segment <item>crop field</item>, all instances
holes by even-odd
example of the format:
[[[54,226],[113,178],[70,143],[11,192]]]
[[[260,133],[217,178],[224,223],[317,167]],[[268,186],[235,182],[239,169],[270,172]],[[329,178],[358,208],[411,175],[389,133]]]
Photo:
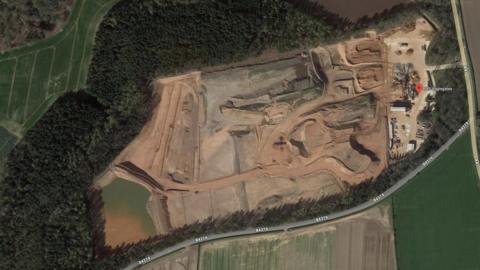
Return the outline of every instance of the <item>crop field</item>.
[[[207,270],[238,270],[242,269],[255,270],[309,270],[313,269],[332,270],[349,270],[353,269],[364,270],[393,270],[397,269],[396,265],[391,206],[389,201],[360,213],[331,222],[288,231],[264,233],[250,236],[228,238],[190,246],[186,248],[153,260],[139,268],[143,270],[184,270],[188,269]]]
[[[60,33],[50,38],[29,44],[0,53],[0,126],[2,130],[0,134],[0,158],[6,155],[27,130],[32,127],[60,95],[66,92],[78,90],[85,85],[96,29],[103,16],[118,0],[77,0],[66,25]]]
[[[198,269],[203,270],[243,269],[256,270],[288,270],[292,269],[301,270],[319,269],[332,270],[363,269],[394,270],[396,266],[393,233],[393,227],[391,223],[391,210],[389,204],[383,204],[365,211],[359,214],[328,223],[286,232],[263,234],[254,236],[234,238],[209,242],[201,245],[198,260]]]
[[[305,235],[297,236],[287,240],[275,239],[266,239],[258,241],[231,241],[224,247],[211,250],[206,246],[201,248],[203,249],[200,265],[200,269],[205,270],[229,269],[233,270],[242,269],[276,269],[280,270],[295,269],[332,269],[330,255],[333,251],[334,243],[334,232],[320,232],[313,235]]]
[[[478,215],[480,211],[480,194],[473,162],[469,135],[465,134],[445,153],[407,186],[393,197],[394,223],[396,234],[396,246],[399,269],[407,269],[411,270],[424,269],[448,270],[453,269],[480,269],[480,219]]]

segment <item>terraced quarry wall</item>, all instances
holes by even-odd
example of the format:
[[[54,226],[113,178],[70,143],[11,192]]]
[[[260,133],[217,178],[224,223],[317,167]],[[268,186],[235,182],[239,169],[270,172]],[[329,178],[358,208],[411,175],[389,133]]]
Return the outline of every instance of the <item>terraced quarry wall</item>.
[[[296,202],[300,199],[315,199],[344,192],[347,185],[358,183],[377,176],[387,166],[386,119],[386,72],[381,63],[385,54],[381,40],[373,38],[365,38],[347,42],[354,47],[342,54],[354,57],[358,67],[345,57],[338,63],[329,63],[330,52],[340,56],[342,47],[316,48],[308,55],[256,66],[202,74],[198,72],[158,79],[155,83],[158,102],[149,121],[135,139],[113,162],[111,173],[147,187],[153,194],[151,209],[164,209],[161,214],[153,213],[158,233],[166,233],[171,230],[212,216],[217,217],[238,211],[259,210]],[[373,79],[367,76],[363,80],[376,83],[366,90],[356,77],[357,71],[371,66],[377,67],[382,76]],[[352,82],[352,90],[346,93],[338,92],[336,83],[344,80]],[[371,46],[376,48],[373,58],[362,53]],[[321,59],[316,65],[312,62],[311,55]],[[325,77],[317,76],[324,72]]]
[[[222,217],[240,211],[262,211],[302,200],[314,200],[345,193],[349,187],[377,178],[391,161],[391,141],[400,131],[388,132],[392,116],[391,107],[398,99],[422,104],[422,98],[409,98],[410,82],[400,83],[394,80],[393,63],[388,63],[391,47],[384,41],[395,33],[409,31],[412,40],[428,42],[423,34],[432,30],[424,19],[418,19],[414,28],[407,30],[399,27],[385,33],[368,32],[362,37],[312,49],[295,57],[265,64],[206,73],[193,72],[172,77],[159,78],[153,83],[157,102],[149,120],[140,133],[117,157],[110,167],[109,173],[142,185],[152,192],[152,202],[149,206],[159,235],[177,228],[213,217]],[[416,116],[405,111],[405,117],[415,122]],[[420,62],[416,69],[424,68]],[[423,31],[414,31],[417,27]]]

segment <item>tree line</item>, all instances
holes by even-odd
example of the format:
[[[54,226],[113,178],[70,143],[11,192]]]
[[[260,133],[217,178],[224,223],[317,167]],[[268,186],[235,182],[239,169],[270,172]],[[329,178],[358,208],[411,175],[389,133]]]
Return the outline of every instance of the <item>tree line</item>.
[[[450,0],[423,0],[422,5],[422,10],[439,25],[439,34],[434,36],[427,52],[426,59],[427,63],[432,65],[435,64],[440,64],[456,62],[459,58],[459,50],[452,8],[450,4]]]
[[[5,177],[0,183],[0,269],[115,269],[156,249],[168,246],[201,233],[233,230],[245,227],[303,219],[345,208],[360,202],[395,182],[403,167],[420,161],[422,153],[437,148],[458,123],[458,118],[450,118],[454,113],[448,107],[461,104],[463,96],[450,96],[462,92],[440,93],[436,98],[438,108],[435,127],[430,139],[417,153],[418,158],[408,157],[396,163],[376,180],[352,187],[347,195],[324,198],[317,201],[307,200],[267,210],[235,213],[227,217],[199,222],[177,229],[168,235],[154,237],[134,245],[127,245],[114,249],[104,246],[100,193],[89,189],[95,176],[101,173],[121,150],[134,138],[149,117],[150,108],[154,105],[150,83],[152,78],[239,60],[258,54],[269,48],[284,50],[315,45],[319,42],[330,42],[346,31],[355,31],[341,18],[321,10],[313,14],[304,13],[298,3],[280,0],[209,0],[189,2],[144,0],[131,2],[125,0],[113,7],[100,26],[97,35],[86,88],[77,93],[69,93],[59,99],[8,156],[4,171]],[[458,104],[452,104],[457,97]]]

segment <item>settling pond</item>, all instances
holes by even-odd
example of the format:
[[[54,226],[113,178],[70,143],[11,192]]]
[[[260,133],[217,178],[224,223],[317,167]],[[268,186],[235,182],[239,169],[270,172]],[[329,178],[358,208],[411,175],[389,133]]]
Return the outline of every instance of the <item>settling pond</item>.
[[[150,192],[142,186],[120,178],[118,178],[102,189],[102,197],[104,202],[105,228],[106,244],[113,246],[119,245],[123,243],[135,242],[149,237],[155,235],[155,228],[152,220],[146,209],[146,205],[150,196]]]

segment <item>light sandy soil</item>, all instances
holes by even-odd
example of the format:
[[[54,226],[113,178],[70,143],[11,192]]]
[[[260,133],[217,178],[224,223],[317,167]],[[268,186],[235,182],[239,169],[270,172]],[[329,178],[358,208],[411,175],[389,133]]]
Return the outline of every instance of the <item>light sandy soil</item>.
[[[235,69],[223,72],[209,74],[204,78],[197,72],[175,77],[159,79],[155,84],[160,101],[148,123],[134,141],[117,157],[111,170],[116,175],[148,186],[153,193],[149,207],[159,233],[212,216],[221,216],[235,211],[271,207],[294,202],[301,198],[317,198],[341,192],[346,188],[344,183],[355,184],[378,175],[387,164],[385,147],[382,143],[371,146],[372,152],[362,151],[366,147],[360,139],[362,135],[384,137],[381,105],[377,104],[376,92],[386,91],[382,88],[384,75],[366,81],[376,81],[380,84],[356,94],[340,97],[330,94],[331,86],[324,89],[322,94],[310,91],[300,105],[273,101],[282,98],[289,84],[313,71],[308,58],[301,57],[255,67]],[[127,170],[123,167],[114,166],[128,161],[137,167],[140,173]],[[247,107],[253,102],[266,103],[263,108]],[[145,180],[145,174],[156,181],[155,185]],[[380,47],[381,43],[374,40],[367,44]],[[329,76],[336,76],[337,71],[330,67]],[[306,88],[312,87],[312,83],[304,81]],[[382,65],[373,66],[383,73]],[[236,102],[236,108],[228,102]]]
[[[133,243],[146,238],[150,236],[145,233],[142,223],[138,220],[136,216],[125,214],[127,213],[114,213],[108,212],[105,216],[105,241],[108,245],[113,246],[121,245],[123,243]],[[129,227],[128,231],[124,230]]]
[[[385,37],[393,40],[400,28],[383,35],[370,32],[363,38],[353,39],[326,47],[313,48],[307,55],[250,67],[242,67],[205,74],[194,72],[178,76],[158,79],[154,84],[159,102],[152,113],[152,117],[132,143],[116,158],[108,172],[149,187],[152,194],[148,208],[155,222],[158,233],[165,233],[174,228],[212,216],[217,217],[241,210],[249,210],[296,202],[301,198],[314,199],[343,192],[347,187],[378,176],[388,165],[388,111],[391,100],[391,66],[387,59],[391,54],[391,47],[384,42]],[[99,177],[99,184],[106,181]]]
[[[195,181],[197,176],[196,167],[198,158],[199,140],[198,128],[201,115],[203,103],[198,93],[200,76],[200,72],[194,72],[185,75],[157,80],[155,84],[160,101],[152,114],[152,118],[135,139],[116,159],[114,163],[120,163],[124,161],[132,161],[137,166],[147,171],[154,177],[158,178],[170,176],[187,181]]]
[[[296,177],[288,178],[278,177],[273,179],[265,178],[257,179],[259,180],[245,182],[245,190],[247,195],[249,207],[250,209],[259,208],[268,208],[278,206],[285,203],[294,203],[300,198],[308,199],[311,198],[315,199],[324,196],[337,193],[342,191],[335,179],[332,175],[325,173],[321,174],[314,174],[301,177]]]
[[[414,28],[408,29],[401,29],[386,36],[384,40],[388,48],[388,61],[391,63],[413,64],[413,70],[419,76],[411,83],[421,83],[423,86],[423,91],[412,100],[412,108],[408,113],[398,112],[389,112],[389,123],[394,118],[398,124],[397,125],[396,133],[401,142],[393,144],[391,151],[392,155],[403,154],[407,152],[407,146],[410,140],[415,140],[417,143],[417,149],[424,140],[424,136],[417,136],[417,132],[428,134],[417,122],[417,116],[426,107],[426,99],[428,95],[435,96],[435,91],[428,90],[429,80],[427,71],[435,69],[426,65],[425,60],[426,51],[434,34],[434,29],[425,19],[421,18],[416,21]],[[397,85],[392,85],[391,100],[402,100],[406,94],[405,88]]]

